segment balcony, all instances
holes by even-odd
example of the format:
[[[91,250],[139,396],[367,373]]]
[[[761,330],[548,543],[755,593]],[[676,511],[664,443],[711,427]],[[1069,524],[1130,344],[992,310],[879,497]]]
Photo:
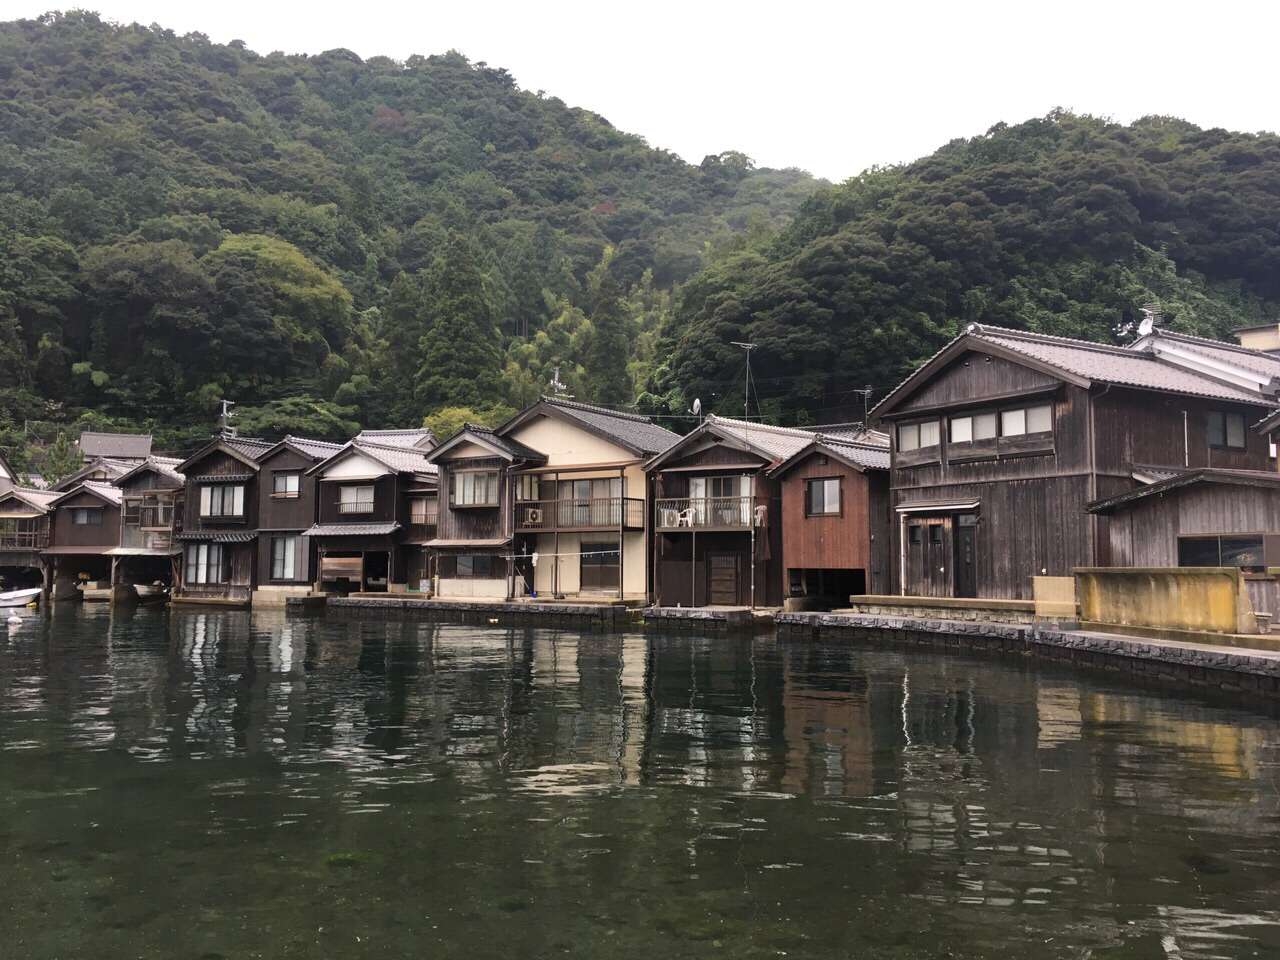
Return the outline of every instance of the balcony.
[[[637,498],[615,498],[521,501],[516,504],[516,530],[523,532],[541,532],[640,529],[644,527],[644,500]]]
[[[756,527],[765,527],[767,517],[767,507],[763,504],[757,504],[751,496],[729,497],[676,498],[658,499],[657,504],[657,530],[670,532],[702,530],[721,531],[747,531],[751,529],[753,516]]]
[[[171,529],[146,529],[127,520],[122,526],[119,546],[128,549],[142,549],[160,552],[168,552],[175,548]]]
[[[373,514],[375,505],[373,500],[349,500],[338,502],[338,512],[341,514]]]
[[[0,528],[0,550],[40,550],[48,546],[48,534],[46,530],[25,531]]]

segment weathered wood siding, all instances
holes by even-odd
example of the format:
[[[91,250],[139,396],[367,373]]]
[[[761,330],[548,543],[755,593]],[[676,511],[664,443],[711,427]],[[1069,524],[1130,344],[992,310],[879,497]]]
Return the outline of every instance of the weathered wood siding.
[[[120,533],[120,508],[106,503],[88,492],[81,492],[63,501],[52,512],[52,529],[51,546],[66,547],[83,546],[93,548],[96,552],[105,547],[118,546]],[[101,510],[101,525],[77,525],[72,522],[72,510],[82,507]]]
[[[187,507],[184,512],[183,530],[194,531],[206,529],[256,529],[259,515],[258,511],[257,478],[255,469],[223,451],[215,448],[188,467],[185,499]],[[245,481],[244,506],[245,514],[243,518],[213,517],[205,518],[200,515],[200,489],[205,484],[198,482],[198,478],[209,476],[232,476],[247,475],[251,478]]]
[[[826,455],[814,453],[788,471],[781,481],[782,544],[784,568],[869,569],[871,565],[870,496],[867,475],[833,459],[823,464]],[[835,478],[840,482],[840,514],[807,517],[805,509],[807,480]]]
[[[500,458],[446,460],[439,464],[439,513],[438,538],[451,540],[468,539],[499,539],[511,536],[511,486],[507,461]],[[464,507],[456,509],[449,504],[449,474],[460,470],[497,470],[499,475],[499,504],[495,507]]]
[[[1109,551],[1111,564],[1117,566],[1178,566],[1178,537],[1211,534],[1280,535],[1280,490],[1223,484],[1197,484],[1129,504],[1111,516],[1109,526]]]
[[[982,403],[984,398],[1008,397],[1027,392],[1056,386],[1059,381],[1052,376],[1002,358],[970,350],[962,355],[932,378],[898,408],[902,413],[923,411],[932,408]]]

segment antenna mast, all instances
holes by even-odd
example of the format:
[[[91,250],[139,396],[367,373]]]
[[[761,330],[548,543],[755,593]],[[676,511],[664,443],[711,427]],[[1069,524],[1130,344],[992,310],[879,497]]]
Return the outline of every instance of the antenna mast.
[[[237,429],[231,426],[230,422],[233,417],[237,415],[231,408],[235,406],[235,402],[224,399],[219,400],[221,407],[219,435],[223,439],[231,439],[237,437]]]
[[[757,346],[753,343],[731,341],[731,344],[744,350],[746,354],[746,376],[744,384],[744,420],[749,420],[749,401],[751,382],[751,351]]]

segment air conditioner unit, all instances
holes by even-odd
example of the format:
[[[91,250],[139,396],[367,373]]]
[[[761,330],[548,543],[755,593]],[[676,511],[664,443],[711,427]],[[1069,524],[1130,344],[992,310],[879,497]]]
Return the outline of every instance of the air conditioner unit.
[[[525,523],[530,524],[541,524],[543,521],[543,512],[541,508],[526,508],[525,513]]]

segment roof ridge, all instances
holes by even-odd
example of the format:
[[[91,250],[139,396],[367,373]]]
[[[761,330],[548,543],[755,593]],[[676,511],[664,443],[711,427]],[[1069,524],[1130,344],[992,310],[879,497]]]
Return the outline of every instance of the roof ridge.
[[[543,395],[541,401],[571,409],[581,409],[626,420],[657,425],[650,416],[642,414],[623,411],[601,405]]]
[[[985,333],[995,336],[1072,345],[1079,348],[1136,357],[1151,357],[1146,350],[1135,350],[1130,347],[1031,331],[973,323],[961,331],[961,335],[967,334],[980,336]]]
[[[1280,357],[1265,351],[1247,347],[1241,344],[1159,328],[1155,328],[1149,336],[1163,336],[1178,340],[1209,345],[1216,349],[1223,349],[1245,354],[1261,357],[1280,362]]]
[[[721,423],[736,425],[746,429],[758,429],[785,434],[797,437],[807,436],[811,437],[815,435],[812,431],[797,427],[788,427],[751,421],[735,418],[725,417],[709,413],[706,420]]]

